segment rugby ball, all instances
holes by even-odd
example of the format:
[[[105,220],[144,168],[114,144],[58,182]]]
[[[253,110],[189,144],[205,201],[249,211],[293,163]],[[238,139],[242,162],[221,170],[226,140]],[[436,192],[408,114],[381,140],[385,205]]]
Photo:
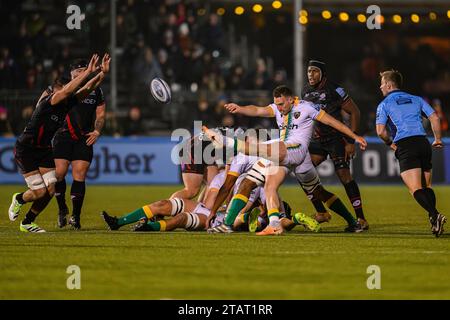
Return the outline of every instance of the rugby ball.
[[[155,78],[151,81],[150,86],[150,90],[152,95],[155,100],[163,104],[168,104],[171,100],[171,91],[169,86],[163,79],[157,78]]]

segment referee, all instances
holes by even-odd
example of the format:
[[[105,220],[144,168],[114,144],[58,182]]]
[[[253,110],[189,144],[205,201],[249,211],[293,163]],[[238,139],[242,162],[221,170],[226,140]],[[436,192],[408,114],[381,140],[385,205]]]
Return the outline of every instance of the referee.
[[[442,148],[440,121],[434,109],[421,98],[407,93],[400,90],[402,83],[402,75],[396,69],[380,73],[381,82],[380,89],[385,99],[377,106],[376,127],[378,136],[395,151],[395,155],[399,162],[402,179],[417,202],[428,212],[432,232],[437,238],[444,232],[443,226],[446,221],[446,217],[437,211],[435,193],[431,187],[432,169],[432,150],[430,144],[426,138],[426,134],[422,124],[422,113],[430,120],[435,139],[431,146],[435,148]],[[392,138],[385,127],[389,127]]]

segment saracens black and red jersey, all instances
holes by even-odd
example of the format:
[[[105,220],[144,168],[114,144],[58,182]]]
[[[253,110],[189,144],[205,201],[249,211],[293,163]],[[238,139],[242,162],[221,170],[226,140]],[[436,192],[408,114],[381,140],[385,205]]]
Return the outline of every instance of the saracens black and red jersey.
[[[82,101],[72,108],[65,118],[65,120],[62,128],[60,131],[62,134],[69,135],[72,140],[78,140],[82,139],[85,135],[93,130],[93,128],[96,116],[96,111],[97,107],[103,105],[105,102],[104,95],[102,89],[98,87],[92,92]]]
[[[212,143],[205,136],[204,134],[199,134],[194,136],[190,139],[184,142],[183,148],[180,151],[179,155],[182,163],[185,164],[205,164],[204,153],[205,149]],[[211,150],[212,157],[214,157],[214,149]],[[200,163],[195,163],[198,161]]]
[[[341,106],[349,99],[349,97],[345,90],[339,85],[329,81],[327,78],[324,78],[316,88],[307,84],[304,88],[302,94],[302,99],[313,103],[320,106],[327,114],[342,122]],[[341,138],[342,134],[340,132],[329,126],[316,121],[313,136],[314,139],[326,139],[337,136]]]
[[[73,95],[67,99],[55,105],[51,105],[50,101],[54,94],[50,94],[39,101],[34,111],[30,120],[22,133],[17,140],[19,144],[40,148],[52,148],[52,140],[56,132],[63,124],[65,118],[70,109],[75,106],[78,102],[77,98]]]

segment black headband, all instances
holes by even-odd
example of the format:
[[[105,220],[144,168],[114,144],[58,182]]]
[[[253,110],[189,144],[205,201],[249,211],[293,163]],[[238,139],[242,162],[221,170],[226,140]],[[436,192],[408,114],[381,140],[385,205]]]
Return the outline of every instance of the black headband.
[[[85,60],[80,60],[76,61],[70,65],[70,69],[71,71],[81,68],[87,68],[88,64],[89,63]]]
[[[317,60],[310,60],[308,63],[308,67],[315,67],[319,69],[321,73],[320,78],[321,81],[324,76],[325,76],[326,72],[326,67],[325,63]]]

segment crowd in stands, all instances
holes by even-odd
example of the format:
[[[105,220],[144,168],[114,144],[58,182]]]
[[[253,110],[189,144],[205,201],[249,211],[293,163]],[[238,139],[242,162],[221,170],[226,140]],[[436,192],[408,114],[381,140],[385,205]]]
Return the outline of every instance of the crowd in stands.
[[[245,66],[239,61],[231,60],[228,26],[234,22],[216,14],[214,10],[205,10],[200,1],[178,0],[118,0],[117,5],[117,58],[119,93],[118,110],[108,112],[106,134],[115,135],[146,135],[157,129],[168,130],[178,127],[190,127],[193,120],[201,120],[211,126],[270,126],[274,124],[266,119],[249,119],[228,114],[224,111],[223,104],[231,100],[251,104],[266,104],[270,102],[270,92],[277,84],[292,84],[293,74],[279,61],[274,68],[270,63],[270,53],[265,52]],[[79,31],[70,30],[60,21],[65,21],[67,1],[50,1],[28,0],[0,2],[0,10],[5,13],[0,24],[0,135],[16,135],[20,133],[33,111],[34,100],[14,102],[6,98],[13,89],[32,94],[34,99],[61,74],[67,71],[68,64],[74,59],[95,52],[101,53],[109,51],[110,29],[110,10],[108,1],[77,1],[86,16]],[[444,132],[448,130],[448,117],[450,105],[450,79],[449,62],[434,52],[431,46],[426,44],[418,45],[413,48],[404,41],[398,41],[395,46],[379,39],[360,48],[356,58],[350,54],[347,60],[340,61],[332,50],[318,56],[327,61],[332,79],[344,86],[363,111],[363,133],[374,134],[375,107],[382,98],[377,90],[379,84],[378,71],[394,65],[404,73],[408,89],[428,99],[441,118]],[[181,99],[174,99],[173,105],[153,107],[148,88],[149,81],[155,77],[162,77],[171,85],[175,95],[189,92]],[[255,94],[251,94],[244,97],[234,94],[243,90],[255,90]],[[310,55],[316,57],[319,50],[308,49]],[[105,83],[104,92],[109,93],[109,84]]]

